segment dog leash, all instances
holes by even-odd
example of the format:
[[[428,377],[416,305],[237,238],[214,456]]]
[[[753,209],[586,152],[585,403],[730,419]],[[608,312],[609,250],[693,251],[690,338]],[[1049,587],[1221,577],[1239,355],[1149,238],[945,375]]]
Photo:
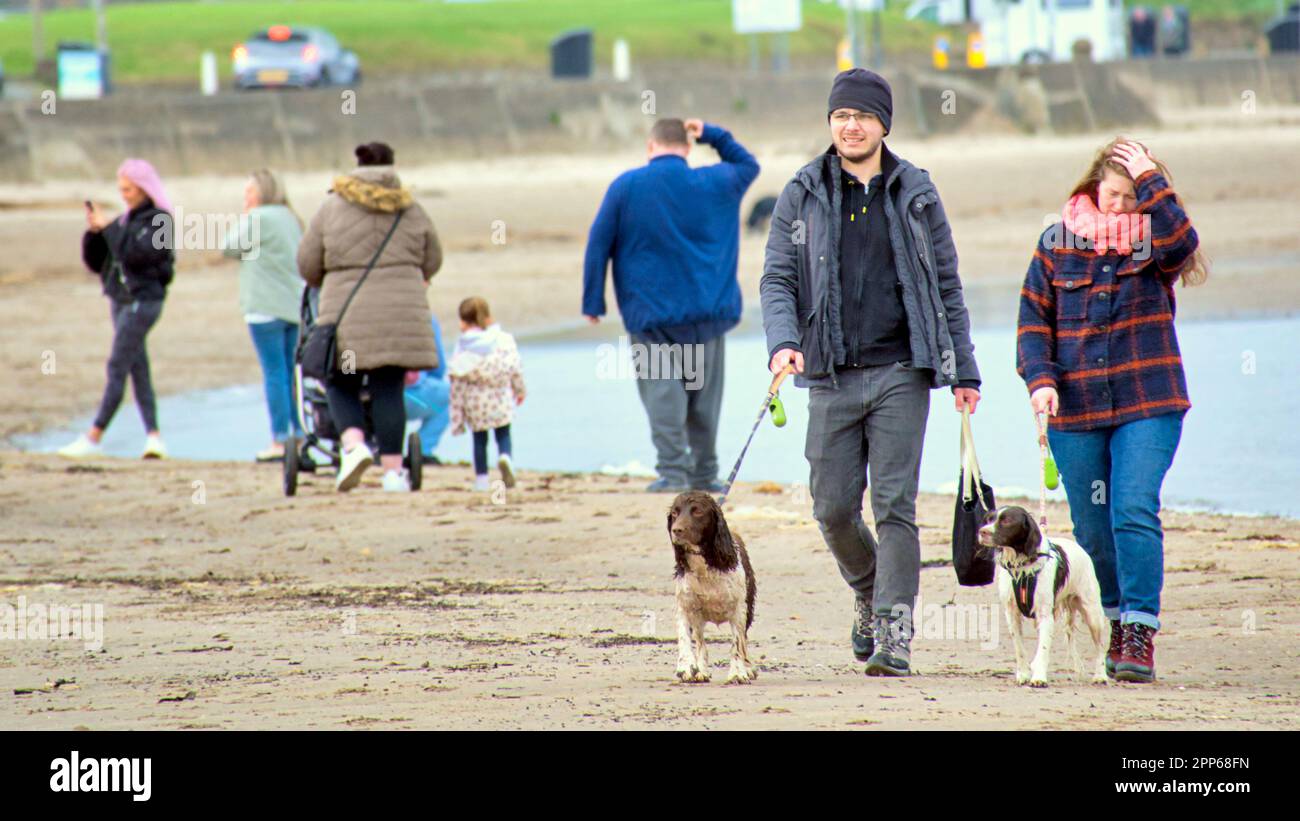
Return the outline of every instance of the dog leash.
[[[788,365],[776,374],[770,386],[755,423],[741,452],[729,476],[717,503],[719,507],[723,506],[735,480],[746,453],[762,421],[773,401],[783,380],[794,371],[792,365]]]
[[[1045,535],[1046,531],[1047,521],[1046,507],[1048,444],[1044,415],[1040,412],[1035,412],[1035,418],[1038,429],[1038,439],[1040,455],[1040,470],[1039,474],[1040,482],[1039,525]]]

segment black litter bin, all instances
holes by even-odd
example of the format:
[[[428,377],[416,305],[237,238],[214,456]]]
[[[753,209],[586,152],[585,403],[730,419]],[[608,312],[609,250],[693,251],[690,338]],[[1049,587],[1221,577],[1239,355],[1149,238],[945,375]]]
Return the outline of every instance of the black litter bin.
[[[591,78],[593,71],[593,32],[589,29],[581,29],[562,33],[551,42],[551,59],[552,77],[557,78]]]
[[[1300,51],[1300,4],[1295,4],[1290,7],[1287,13],[1271,22],[1265,31],[1269,43],[1270,53],[1283,53]]]

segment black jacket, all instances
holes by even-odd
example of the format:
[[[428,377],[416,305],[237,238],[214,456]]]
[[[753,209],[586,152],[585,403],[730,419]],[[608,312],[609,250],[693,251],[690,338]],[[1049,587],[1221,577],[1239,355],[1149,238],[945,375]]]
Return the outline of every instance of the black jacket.
[[[803,352],[806,372],[795,377],[799,386],[838,385],[833,365],[845,357],[839,265],[841,202],[841,162],[833,147],[802,168],[782,191],[773,216],[759,292],[769,355],[786,346]],[[932,371],[932,387],[977,387],[980,383],[957,266],[957,254],[939,196],[927,173],[881,147],[890,170],[885,177],[885,212],[906,314],[912,366]]]
[[[116,301],[163,300],[174,273],[173,234],[170,215],[147,202],[129,212],[125,226],[115,219],[99,232],[85,231],[82,243],[82,257],[86,266],[101,277],[104,294]]]

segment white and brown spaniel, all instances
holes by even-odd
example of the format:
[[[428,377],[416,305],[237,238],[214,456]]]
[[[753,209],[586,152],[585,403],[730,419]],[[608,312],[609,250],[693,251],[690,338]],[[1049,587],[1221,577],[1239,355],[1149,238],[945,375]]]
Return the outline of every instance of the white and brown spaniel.
[[[1015,647],[1017,683],[1040,687],[1046,686],[1050,653],[1058,620],[1065,619],[1067,648],[1077,674],[1084,674],[1073,635],[1077,619],[1087,628],[1097,654],[1091,679],[1093,683],[1106,684],[1105,661],[1109,626],[1104,616],[1099,587],[1091,559],[1078,543],[1064,539],[1045,539],[1038,525],[1024,507],[1006,506],[991,512],[978,533],[982,548],[995,552],[998,597],[1003,604]],[[1038,633],[1037,651],[1027,666],[1022,632],[1022,619],[1035,621]]]
[[[675,675],[683,682],[708,682],[711,676],[704,634],[704,623],[729,624],[733,639],[731,664],[725,683],[747,683],[757,677],[757,668],[748,657],[747,631],[753,620],[756,590],[756,581],[743,541],[731,533],[719,506],[709,494],[701,491],[688,491],[677,496],[667,513],[667,528],[674,548],[679,656]]]

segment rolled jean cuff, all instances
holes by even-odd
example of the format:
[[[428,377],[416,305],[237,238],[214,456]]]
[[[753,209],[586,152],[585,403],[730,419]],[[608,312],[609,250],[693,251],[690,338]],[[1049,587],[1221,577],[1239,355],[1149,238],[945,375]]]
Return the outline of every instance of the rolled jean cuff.
[[[1119,607],[1103,607],[1103,611],[1104,615],[1107,620],[1116,621],[1121,619],[1121,612]]]
[[[1160,623],[1158,617],[1154,615],[1138,611],[1130,611],[1122,613],[1121,620],[1122,624],[1142,624],[1150,627],[1156,630],[1160,630]]]

